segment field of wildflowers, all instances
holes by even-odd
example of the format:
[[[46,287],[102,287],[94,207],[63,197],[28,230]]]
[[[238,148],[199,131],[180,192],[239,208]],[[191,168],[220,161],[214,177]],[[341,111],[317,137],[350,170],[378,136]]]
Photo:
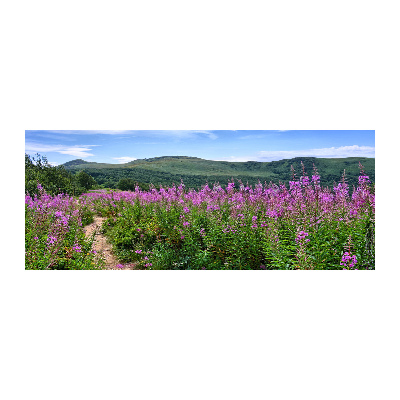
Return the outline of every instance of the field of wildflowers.
[[[91,222],[93,218],[93,212],[80,204],[76,198],[66,195],[51,196],[46,193],[39,183],[38,188],[39,194],[32,197],[26,194],[25,201],[25,269],[97,269],[102,267],[102,259],[96,256],[95,252],[92,248],[93,237],[87,239],[83,231],[83,225]]]
[[[282,184],[259,184],[252,188],[239,182],[238,188],[233,181],[224,188],[217,184],[203,186],[201,190],[185,190],[183,182],[178,186],[143,191],[138,187],[131,192],[87,193],[76,199],[66,196],[50,197],[43,193],[37,198],[26,197],[27,230],[26,235],[26,268],[61,268],[74,269],[101,268],[91,250],[91,240],[84,237],[81,226],[89,223],[94,213],[107,218],[103,224],[103,232],[108,237],[119,260],[124,263],[135,263],[137,269],[320,269],[375,269],[375,195],[361,165],[361,172],[357,188],[353,186],[351,195],[344,174],[341,181],[332,188],[321,188],[319,175],[315,169],[311,179],[304,173],[298,180],[293,170],[293,178],[288,188]]]

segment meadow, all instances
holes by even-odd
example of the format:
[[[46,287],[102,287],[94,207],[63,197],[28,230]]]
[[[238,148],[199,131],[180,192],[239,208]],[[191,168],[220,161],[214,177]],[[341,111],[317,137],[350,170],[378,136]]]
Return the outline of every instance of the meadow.
[[[227,270],[266,270],[270,269],[291,270],[322,270],[331,269],[350,270],[375,269],[375,193],[361,164],[358,185],[350,188],[344,175],[332,188],[321,186],[319,173],[315,169],[310,178],[304,170],[298,179],[293,170],[290,184],[257,183],[254,187],[232,181],[226,186],[205,184],[200,190],[186,189],[184,184],[143,190],[138,187],[133,191],[85,193],[78,197],[64,195],[50,196],[41,187],[38,195],[26,196],[26,229],[25,242],[26,269],[102,269],[103,263],[101,255],[92,250],[93,237],[85,237],[83,226],[92,223],[94,214],[105,217],[102,230],[112,245],[115,254],[121,263],[135,263],[136,269]]]

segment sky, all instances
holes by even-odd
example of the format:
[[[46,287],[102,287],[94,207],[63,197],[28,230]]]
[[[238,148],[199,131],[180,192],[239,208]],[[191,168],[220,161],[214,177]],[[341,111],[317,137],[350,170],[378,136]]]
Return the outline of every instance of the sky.
[[[119,164],[139,159],[166,156],[189,156],[212,160],[235,161],[275,161],[297,157],[319,157],[332,158],[355,157],[375,157],[375,130],[332,130],[328,131],[318,130],[229,130],[184,130],[178,131],[168,130],[110,130],[106,131],[96,130],[26,130],[25,135],[25,152],[30,155],[38,154],[45,156],[52,165],[59,165],[77,158],[92,162]]]

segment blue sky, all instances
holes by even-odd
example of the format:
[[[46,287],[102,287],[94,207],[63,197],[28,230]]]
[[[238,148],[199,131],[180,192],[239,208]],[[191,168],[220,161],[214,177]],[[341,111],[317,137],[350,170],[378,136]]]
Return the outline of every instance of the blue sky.
[[[46,156],[49,162],[56,165],[79,158],[89,161],[119,164],[137,159],[176,155],[197,157],[212,160],[239,161],[272,161],[296,157],[307,156],[332,158],[357,156],[364,157],[375,157],[375,130],[352,130],[326,131],[312,130],[308,131],[300,130],[273,131],[249,130],[228,131],[220,130],[184,130],[180,131],[144,130],[111,130],[105,131],[97,130],[75,131],[43,130],[26,130],[25,135],[25,152],[31,155],[38,153]]]

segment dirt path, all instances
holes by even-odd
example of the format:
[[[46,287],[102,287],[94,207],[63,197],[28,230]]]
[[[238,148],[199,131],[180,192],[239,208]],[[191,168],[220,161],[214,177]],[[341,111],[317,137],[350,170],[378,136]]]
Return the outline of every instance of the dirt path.
[[[110,244],[105,236],[101,232],[101,226],[106,218],[98,216],[94,216],[94,222],[84,227],[85,236],[90,237],[95,231],[95,236],[92,249],[96,251],[100,255],[104,258],[105,262],[105,269],[117,270],[130,269],[130,270],[135,269],[133,264],[124,264],[120,263],[113,253],[111,244]],[[122,266],[124,267],[119,267],[116,265]]]

